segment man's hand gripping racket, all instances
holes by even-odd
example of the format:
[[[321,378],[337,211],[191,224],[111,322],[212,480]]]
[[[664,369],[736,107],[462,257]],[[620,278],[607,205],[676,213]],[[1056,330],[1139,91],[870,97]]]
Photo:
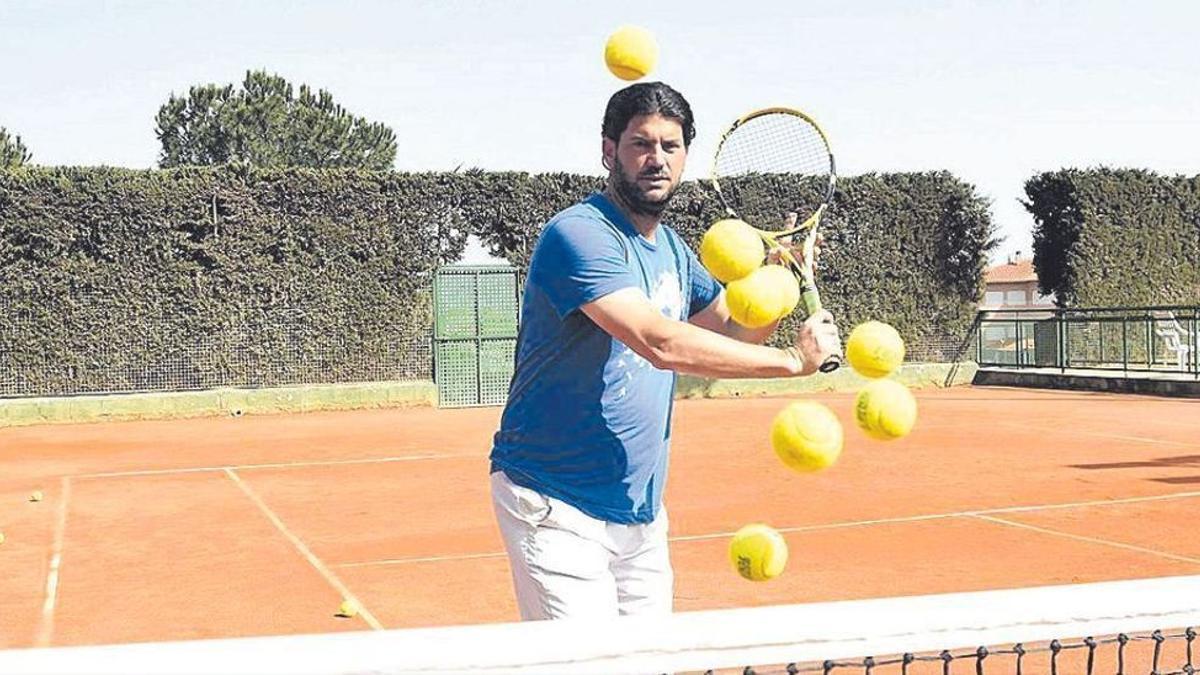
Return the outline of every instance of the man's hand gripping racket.
[[[820,219],[834,197],[835,165],[825,134],[813,120],[799,110],[777,107],[755,111],[736,120],[722,137],[715,154],[711,175],[713,187],[728,213],[749,223],[769,247],[797,277],[801,291],[801,300],[808,318],[797,340],[797,347],[805,354],[821,354],[820,372],[832,372],[842,365],[842,349],[832,317],[823,307],[815,281],[815,257]],[[816,190],[816,197],[807,208],[778,209],[778,201],[798,183],[806,189]],[[777,222],[785,210],[806,216],[800,225],[794,225],[798,218],[790,214],[783,230],[774,232],[761,229],[756,224]],[[769,191],[752,204],[749,194],[759,191],[750,185],[755,182]],[[799,247],[781,241],[802,233]],[[793,253],[794,247],[799,249],[800,260]]]

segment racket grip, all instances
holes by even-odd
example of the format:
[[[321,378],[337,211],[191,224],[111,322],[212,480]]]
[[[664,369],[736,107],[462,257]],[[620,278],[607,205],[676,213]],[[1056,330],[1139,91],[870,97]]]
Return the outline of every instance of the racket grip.
[[[822,306],[819,294],[815,286],[808,286],[802,290],[802,298],[808,314],[811,315],[821,311]],[[843,358],[840,347],[838,353],[829,355],[819,366],[818,370],[823,373],[830,373],[837,370],[842,364]]]

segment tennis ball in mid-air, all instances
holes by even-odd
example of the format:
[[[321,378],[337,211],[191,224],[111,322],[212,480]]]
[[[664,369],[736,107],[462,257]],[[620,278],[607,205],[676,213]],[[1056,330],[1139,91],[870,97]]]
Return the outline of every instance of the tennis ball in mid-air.
[[[890,325],[877,321],[867,321],[855,327],[848,338],[846,345],[846,358],[857,372],[865,377],[872,378],[885,377],[899,367],[905,356],[905,344],[898,332]]]
[[[351,618],[357,616],[359,610],[357,604],[352,600],[346,599],[339,606],[337,614],[338,617]]]
[[[5,536],[1,531],[0,533],[0,544],[3,544],[5,540]]]
[[[700,244],[700,258],[702,263],[715,278],[723,283],[729,283],[746,276],[762,265],[765,254],[765,248],[762,240],[752,227],[743,221],[736,219],[724,219],[716,221],[705,233]]]
[[[658,45],[653,35],[646,29],[636,26],[622,26],[609,36],[605,48],[605,62],[610,71],[620,79],[630,81],[645,77],[655,66],[658,56]]]
[[[788,549],[786,541],[780,533],[765,524],[753,523],[743,527],[735,533],[731,541],[729,550],[731,562],[740,576],[752,581],[765,581],[776,577],[784,571],[788,557]]]
[[[910,433],[917,419],[917,402],[907,387],[893,380],[881,379],[868,383],[858,394],[855,401],[855,418],[858,425],[868,436],[880,440],[891,440],[903,437]]]
[[[790,404],[777,414],[773,421],[771,429],[771,442],[776,453],[786,466],[796,471],[813,472],[827,468],[837,460],[842,450],[844,437],[842,426],[835,414],[827,407],[815,401],[798,401]]]
[[[729,283],[726,287],[726,303],[733,319],[741,325],[750,328],[760,328],[780,319],[792,312],[798,304],[800,297],[799,283],[791,271],[779,265],[764,265],[744,277]]]

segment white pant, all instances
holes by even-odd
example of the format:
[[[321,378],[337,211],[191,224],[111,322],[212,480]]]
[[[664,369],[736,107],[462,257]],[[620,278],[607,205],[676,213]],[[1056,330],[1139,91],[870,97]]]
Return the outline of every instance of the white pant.
[[[672,611],[673,575],[669,560],[667,537],[668,524],[665,508],[652,523],[640,525],[613,524],[587,515],[566,503],[513,483],[502,471],[491,473],[493,506],[509,558],[519,610],[523,620],[613,616],[633,614],[667,614]]]

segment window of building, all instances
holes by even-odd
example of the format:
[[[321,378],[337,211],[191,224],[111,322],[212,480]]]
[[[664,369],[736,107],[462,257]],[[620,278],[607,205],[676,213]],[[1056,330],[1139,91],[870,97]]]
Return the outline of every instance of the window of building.
[[[1010,290],[1005,292],[1005,299],[1004,304],[1009,305],[1026,305],[1026,294],[1024,290]]]
[[[999,306],[1003,304],[1004,295],[1002,291],[987,291],[985,295],[984,304],[987,306]]]

